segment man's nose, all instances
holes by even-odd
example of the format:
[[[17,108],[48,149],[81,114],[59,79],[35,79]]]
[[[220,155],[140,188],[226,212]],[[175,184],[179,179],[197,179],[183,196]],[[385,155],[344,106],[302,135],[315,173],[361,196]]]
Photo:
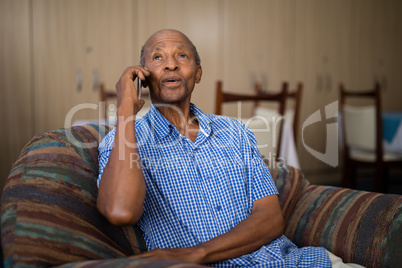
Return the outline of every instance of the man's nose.
[[[174,70],[178,70],[179,68],[179,66],[177,60],[173,57],[168,57],[166,61],[165,70],[170,70],[170,71]]]

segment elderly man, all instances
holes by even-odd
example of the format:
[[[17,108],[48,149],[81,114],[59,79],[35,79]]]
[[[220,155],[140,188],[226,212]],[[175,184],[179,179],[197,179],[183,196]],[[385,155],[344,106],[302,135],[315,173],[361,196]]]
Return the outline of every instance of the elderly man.
[[[307,247],[299,249],[283,235],[284,223],[278,200],[277,191],[267,167],[262,161],[252,132],[239,121],[215,115],[205,114],[190,101],[195,84],[200,82],[202,74],[199,57],[194,45],[183,33],[173,30],[163,30],[155,33],[146,42],[141,53],[141,65],[127,68],[116,85],[118,106],[117,111],[118,119],[116,128],[111,131],[99,145],[100,174],[98,180],[99,193],[97,204],[100,212],[116,225],[127,225],[137,223],[143,232],[148,251],[135,256],[178,260],[187,262],[202,263],[220,267],[297,267],[331,267],[329,256],[324,248]],[[149,112],[142,118],[136,120],[136,115],[143,105],[143,100],[139,100],[133,82],[138,77],[149,87],[152,104]]]

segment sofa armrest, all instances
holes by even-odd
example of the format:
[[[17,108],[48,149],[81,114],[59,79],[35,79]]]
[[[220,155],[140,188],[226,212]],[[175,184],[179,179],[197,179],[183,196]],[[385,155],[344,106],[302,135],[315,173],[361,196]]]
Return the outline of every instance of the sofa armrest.
[[[288,219],[285,230],[285,235],[299,247],[308,246],[322,246],[347,262],[357,263],[369,267],[398,267],[400,263],[400,242],[402,238],[402,196],[359,191],[343,188],[326,186],[310,185],[303,192]]]
[[[4,187],[1,203],[1,238],[6,268],[20,265],[29,267],[61,265],[67,263],[88,260],[111,258],[123,258],[145,249],[141,233],[138,229],[130,227],[122,228],[112,225],[99,212],[96,206],[97,190],[96,181],[98,174],[98,143],[111,128],[106,126],[87,125],[53,131],[35,136],[25,147],[12,169]]]

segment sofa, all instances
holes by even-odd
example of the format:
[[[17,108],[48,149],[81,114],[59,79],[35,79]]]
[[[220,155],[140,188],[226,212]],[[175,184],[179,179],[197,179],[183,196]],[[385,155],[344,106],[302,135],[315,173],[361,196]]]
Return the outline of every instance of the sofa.
[[[103,125],[84,125],[70,128],[56,130],[37,135],[25,146],[6,180],[1,201],[1,240],[4,258],[4,267],[202,267],[198,265],[152,259],[128,258],[125,257],[147,250],[141,232],[137,226],[118,227],[111,224],[96,209],[97,190],[96,181],[98,173],[98,142],[114,127]],[[270,170],[280,193],[280,203],[286,223],[285,235],[298,246],[322,246],[340,257],[346,262],[356,263],[369,267],[398,267],[402,262],[402,196],[359,191],[343,188],[310,184],[301,171],[290,166],[282,165]]]

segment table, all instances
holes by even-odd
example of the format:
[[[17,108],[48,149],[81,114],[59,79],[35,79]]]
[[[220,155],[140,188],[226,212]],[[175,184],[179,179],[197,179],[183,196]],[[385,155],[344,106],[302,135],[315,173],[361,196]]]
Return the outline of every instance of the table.
[[[386,153],[402,154],[402,112],[382,112],[383,130],[383,148]],[[339,144],[340,148],[343,148],[343,144],[344,140],[343,141],[342,119],[342,115],[340,114],[338,115],[339,133]]]
[[[271,120],[259,115],[249,118],[243,118],[239,119],[254,133],[257,142],[257,146],[263,158],[267,159],[270,163],[274,163],[283,162],[289,165],[300,169],[300,166],[295,143],[294,138],[293,130],[293,126],[287,121],[284,122],[281,140],[281,149],[279,153],[279,160],[276,160],[277,142],[277,135],[279,135],[279,128],[273,130],[273,124]]]
[[[297,152],[296,145],[294,138],[293,122],[295,115],[294,109],[290,108],[285,110],[284,118],[282,135],[281,140],[281,145],[279,155],[279,159],[286,162],[286,164],[294,167],[300,169],[300,165]],[[258,117],[265,118],[272,125],[271,121],[274,117],[276,121],[281,117],[278,113],[277,109],[267,108],[268,107],[257,106],[254,110],[254,117]],[[261,154],[264,155],[268,149],[260,149]],[[260,144],[259,139],[261,139],[258,134],[254,133],[256,135],[257,143]],[[276,151],[276,147],[272,148],[268,151],[271,153]],[[268,138],[270,138],[274,144],[275,142],[272,138],[272,130]],[[279,129],[277,129],[277,134],[279,134]]]
[[[287,164],[296,168],[300,169],[300,166],[297,151],[295,142],[294,137],[293,125],[292,125],[285,121],[283,125],[283,130],[281,142],[281,148],[279,156],[284,158]]]
[[[395,153],[402,154],[402,112],[385,112],[382,114],[383,126],[383,135],[384,141],[383,140],[384,147],[385,152],[391,152]]]

